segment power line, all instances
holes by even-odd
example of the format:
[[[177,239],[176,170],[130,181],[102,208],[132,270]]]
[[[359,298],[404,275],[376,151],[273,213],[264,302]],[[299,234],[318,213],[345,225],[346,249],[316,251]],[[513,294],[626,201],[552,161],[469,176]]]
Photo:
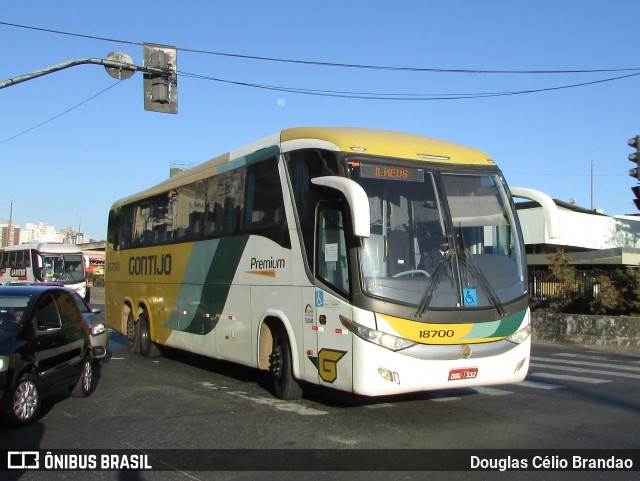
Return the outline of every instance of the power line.
[[[235,81],[186,72],[178,71],[178,75],[184,77],[212,81],[246,87],[290,93],[328,97],[371,100],[418,101],[453,100],[473,99],[508,96],[529,94],[581,87],[620,80],[640,75],[640,72],[586,82],[544,88],[515,91],[472,93],[426,94],[361,92],[310,89],[259,84],[239,81]]]
[[[217,56],[249,60],[263,61],[324,67],[377,70],[434,73],[479,74],[519,74],[532,75],[547,74],[551,75],[558,74],[581,74],[627,72],[640,72],[640,67],[636,67],[609,69],[576,69],[554,70],[494,70],[472,69],[454,69],[419,67],[372,65],[349,63],[342,63],[294,59],[251,55],[176,47],[177,50],[182,52]],[[145,43],[83,34],[23,25],[0,21],[0,25],[60,35],[71,36],[93,40],[132,45],[143,46]]]
[[[117,85],[118,85],[123,81],[119,81],[106,88],[72,107],[32,127],[17,134],[5,139],[0,142],[0,144],[3,144],[18,137],[23,135],[36,129],[66,114],[94,99],[100,95],[106,92]]]

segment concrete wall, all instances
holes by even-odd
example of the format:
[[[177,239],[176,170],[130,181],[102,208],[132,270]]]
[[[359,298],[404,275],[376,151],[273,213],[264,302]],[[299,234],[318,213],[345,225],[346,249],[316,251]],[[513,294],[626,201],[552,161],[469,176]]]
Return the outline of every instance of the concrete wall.
[[[640,351],[640,318],[624,316],[600,316],[550,313],[532,313],[533,335],[534,342],[538,341],[579,344],[587,346]]]

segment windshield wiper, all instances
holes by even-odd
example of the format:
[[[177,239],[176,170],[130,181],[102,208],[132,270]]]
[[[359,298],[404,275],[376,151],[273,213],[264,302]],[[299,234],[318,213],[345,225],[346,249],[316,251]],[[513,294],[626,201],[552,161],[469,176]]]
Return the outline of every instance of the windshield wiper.
[[[429,285],[428,285],[415,316],[421,317],[426,309],[429,305],[433,297],[435,290],[439,284],[444,270],[443,268],[445,261],[451,262],[454,253],[454,249],[449,249],[444,252],[436,267],[431,275]]]
[[[490,301],[494,306],[501,317],[505,317],[506,311],[495,290],[475,261],[471,255],[467,253],[465,246],[462,225],[459,226],[460,252],[458,258],[465,262],[465,265],[479,283]],[[468,274],[467,277],[467,283],[468,281]]]

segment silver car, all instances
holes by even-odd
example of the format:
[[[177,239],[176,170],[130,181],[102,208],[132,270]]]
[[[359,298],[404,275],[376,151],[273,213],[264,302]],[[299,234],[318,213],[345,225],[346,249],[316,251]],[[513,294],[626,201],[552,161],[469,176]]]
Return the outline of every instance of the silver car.
[[[107,357],[108,345],[108,331],[105,323],[98,314],[102,312],[100,308],[91,308],[84,300],[81,296],[75,293],[74,297],[82,314],[90,329],[90,339],[93,352],[93,357],[94,361],[102,361]]]

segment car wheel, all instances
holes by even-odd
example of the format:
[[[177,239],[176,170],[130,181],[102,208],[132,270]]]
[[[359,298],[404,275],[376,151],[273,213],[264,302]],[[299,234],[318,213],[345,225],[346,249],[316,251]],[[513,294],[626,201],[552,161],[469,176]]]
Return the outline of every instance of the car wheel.
[[[13,392],[11,407],[9,413],[12,420],[18,424],[26,424],[33,421],[36,417],[40,408],[41,400],[39,389],[35,376],[31,374],[24,374],[20,379]]]
[[[73,387],[72,385],[71,396],[78,398],[87,397],[91,393],[93,381],[93,363],[91,357],[86,355],[82,362],[82,371],[80,377],[77,382]]]
[[[270,362],[269,369],[272,375],[274,391],[277,397],[284,400],[294,400],[299,399],[302,395],[302,389],[300,385],[293,375],[292,366],[291,350],[286,332],[282,327],[276,333],[273,342],[273,349],[269,358]]]
[[[140,351],[140,335],[139,322],[136,322],[131,311],[130,311],[128,315],[126,326],[127,346],[129,353],[136,353]]]
[[[161,352],[158,346],[151,340],[150,333],[150,324],[147,312],[146,311],[141,314],[139,323],[139,337],[140,351],[143,356],[147,358],[157,358],[161,356]]]

